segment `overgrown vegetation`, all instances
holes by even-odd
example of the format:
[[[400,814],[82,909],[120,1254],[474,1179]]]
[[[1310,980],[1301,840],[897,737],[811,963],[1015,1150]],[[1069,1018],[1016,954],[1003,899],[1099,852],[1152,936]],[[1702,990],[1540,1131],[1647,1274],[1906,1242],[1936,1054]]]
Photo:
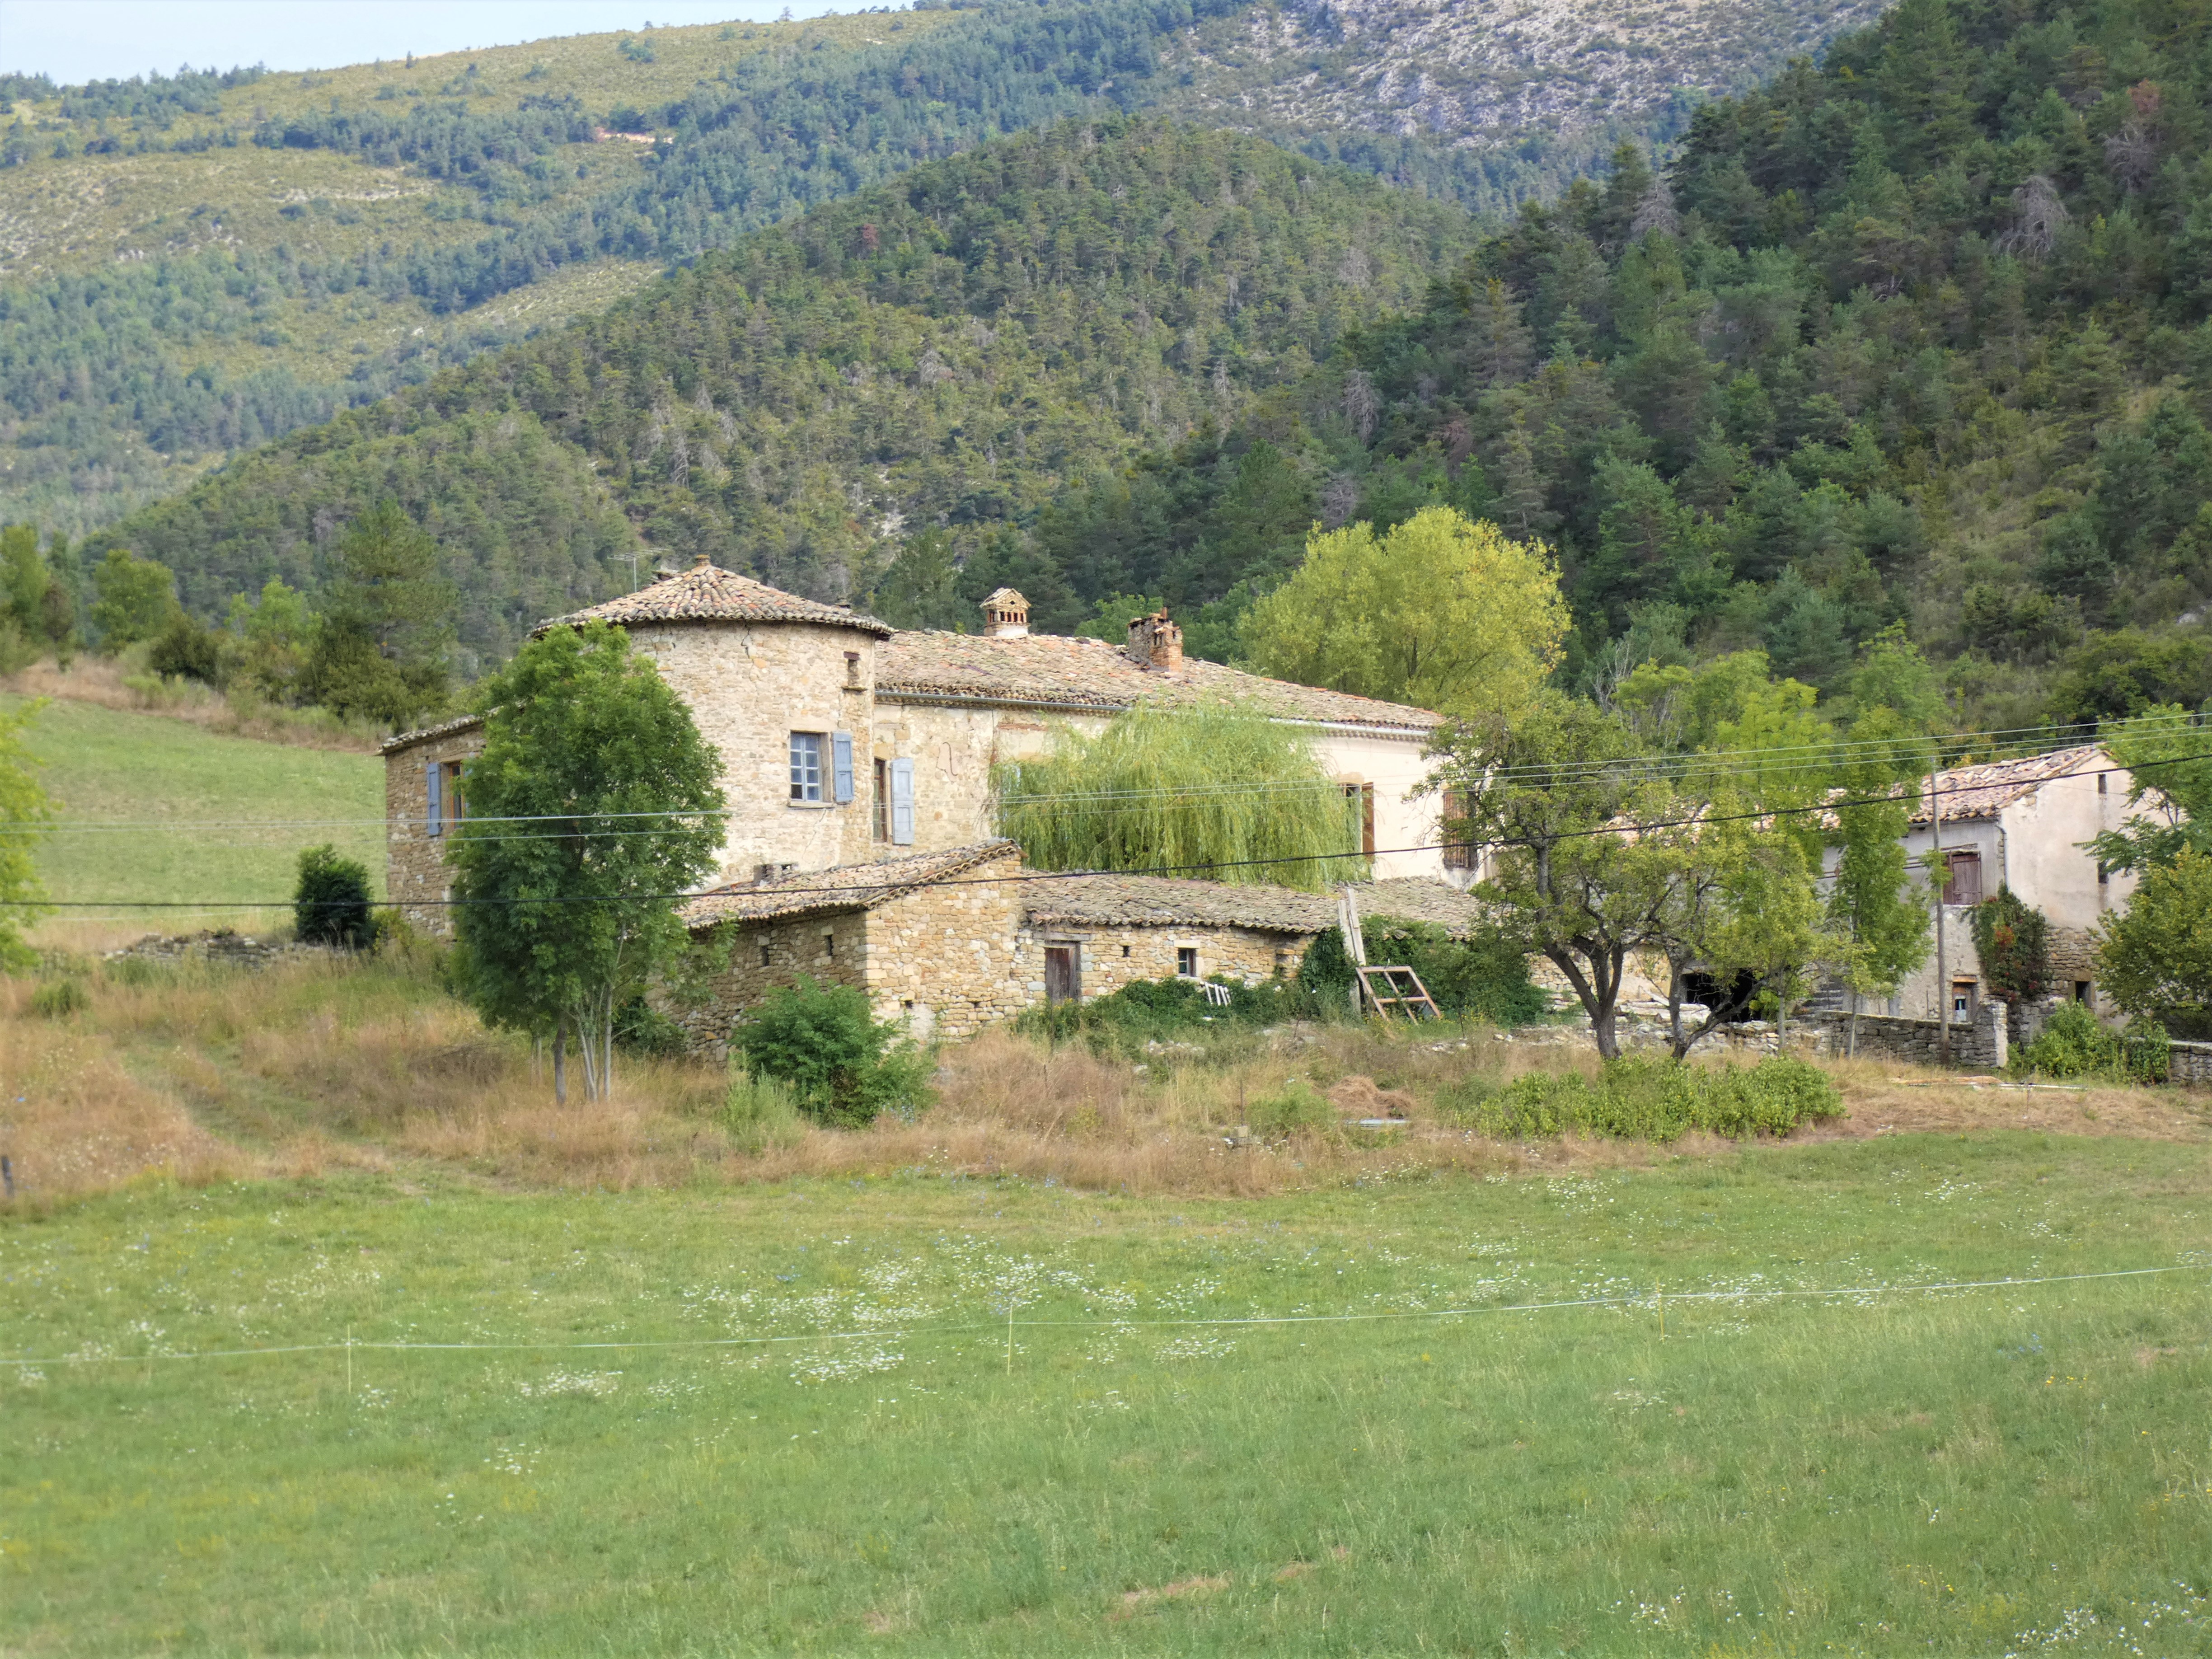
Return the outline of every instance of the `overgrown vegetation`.
[[[1363,916],[1361,933],[1368,963],[1413,968],[1441,1012],[1450,1018],[1476,1019],[1509,1029],[1537,1022],[1552,1012],[1552,997],[1530,981],[1526,956],[1494,931],[1459,940],[1435,924]],[[1350,1011],[1353,969],[1337,931],[1317,934],[1302,959],[1297,983],[1332,1015]]]
[[[1661,1058],[1637,1056],[1607,1061],[1594,1080],[1573,1073],[1524,1074],[1501,1087],[1482,1078],[1472,1079],[1445,1096],[1441,1108],[1450,1118],[1489,1136],[1528,1139],[1580,1133],[1668,1143],[1694,1128],[1735,1139],[1759,1133],[1782,1136],[1806,1123],[1821,1122],[1843,1115],[1843,1098],[1831,1079],[1817,1067],[1798,1059],[1770,1055],[1753,1066],[1683,1066]]]
[[[295,934],[301,941],[333,945],[351,950],[364,950],[375,943],[377,930],[372,910],[372,891],[368,872],[364,863],[343,857],[331,843],[303,850],[300,856],[294,902]]]
[[[2086,1004],[2069,1001],[2055,1007],[2033,1040],[2020,1050],[2014,1060],[2014,1069],[2029,1074],[2057,1079],[2093,1078],[2114,1082],[2158,1084],[2166,1081],[2171,1064],[2170,1038],[2164,1026],[2154,1018],[2138,1018],[2124,1031],[2115,1031],[2103,1024]]]

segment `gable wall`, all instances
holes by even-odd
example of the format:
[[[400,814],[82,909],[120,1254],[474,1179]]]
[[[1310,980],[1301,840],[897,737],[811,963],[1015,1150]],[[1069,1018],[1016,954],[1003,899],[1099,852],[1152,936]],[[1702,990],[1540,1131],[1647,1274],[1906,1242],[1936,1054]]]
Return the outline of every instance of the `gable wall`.
[[[387,900],[410,925],[439,938],[453,933],[451,909],[439,902],[450,896],[451,878],[445,858],[447,838],[428,833],[428,767],[432,764],[472,760],[483,749],[483,731],[478,727],[420,743],[386,757]]]

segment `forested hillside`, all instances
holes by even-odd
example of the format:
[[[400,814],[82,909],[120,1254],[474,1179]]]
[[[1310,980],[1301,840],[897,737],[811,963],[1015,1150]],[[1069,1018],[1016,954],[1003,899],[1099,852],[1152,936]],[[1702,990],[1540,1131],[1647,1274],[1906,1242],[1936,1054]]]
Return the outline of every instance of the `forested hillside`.
[[[2009,726],[2212,696],[2212,656],[2203,621],[2212,599],[2212,7],[2140,0],[2091,11],[1909,0],[1877,27],[1838,41],[1820,70],[1800,64],[1762,92],[1702,109],[1666,179],[1626,157],[1607,182],[1534,206],[1437,286],[1420,314],[1367,330],[1332,364],[1224,435],[1205,432],[1043,514],[1030,558],[1072,617],[1115,591],[1164,598],[1195,614],[1193,639],[1223,650],[1246,595],[1295,562],[1309,519],[1395,520],[1441,499],[1556,543],[1579,625],[1570,674],[1595,690],[1640,659],[1759,645],[1780,672],[1834,688],[1860,641],[1896,621],[1952,667],[1972,722]]]
[[[598,35],[307,75],[194,72],[63,89],[29,76],[0,78],[0,520],[32,518],[71,534],[112,520],[229,454],[360,404],[563,318],[598,310],[667,266],[924,163],[1050,120],[1147,108],[1252,133],[1485,212],[1558,188],[1619,137],[1649,143],[1678,132],[1697,92],[1741,85],[1871,9],[1878,0],[1733,0],[1687,11],[1590,0],[1510,18],[1423,0],[1255,4],[1243,0],[997,0],[989,5]]]
[[[465,600],[463,643],[496,653],[533,620],[629,585],[629,524],[665,554],[702,552],[802,591],[842,596],[867,583],[910,532],[944,524],[966,536],[1025,523],[1065,488],[1203,422],[1231,423],[1256,392],[1302,380],[1362,321],[1418,302],[1430,276],[1474,244],[1465,212],[1248,138],[1120,117],[1054,127],[928,166],[700,260],[600,316],[441,374],[428,385],[279,442],[95,538],[88,551],[124,544],[174,569],[186,605],[209,617],[273,576],[313,592],[335,531],[387,494],[440,534]]]

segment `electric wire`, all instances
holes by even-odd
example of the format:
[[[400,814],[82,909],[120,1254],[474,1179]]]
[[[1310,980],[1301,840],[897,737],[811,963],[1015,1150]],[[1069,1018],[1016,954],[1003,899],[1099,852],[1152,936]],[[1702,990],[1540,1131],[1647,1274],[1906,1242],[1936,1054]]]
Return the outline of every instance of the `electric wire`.
[[[757,894],[778,899],[814,896],[840,897],[860,905],[872,897],[945,887],[1021,884],[1091,876],[1175,876],[1224,870],[1317,863],[1368,863],[1378,858],[1426,852],[1536,846],[1534,839],[1502,838],[1479,842],[1438,841],[1358,853],[1299,854],[1108,871],[1026,871],[1016,875],[929,877],[822,886],[777,886],[650,894],[571,895],[540,897],[409,899],[405,907],[420,909],[568,904],[679,902]],[[1831,799],[1795,806],[1762,807],[1735,813],[1697,812],[1680,817],[1636,823],[1607,823],[1543,837],[1547,843],[1613,836],[1649,834],[1657,830],[1845,811],[1856,806],[1888,805],[1978,791],[1990,785],[1973,781],[1909,797],[1890,795]],[[297,901],[145,901],[106,899],[68,901],[42,900],[29,907],[37,908],[206,909],[220,905],[226,909],[293,908]],[[2212,750],[2128,767],[2080,769],[2033,781],[2040,783],[2212,759]]]

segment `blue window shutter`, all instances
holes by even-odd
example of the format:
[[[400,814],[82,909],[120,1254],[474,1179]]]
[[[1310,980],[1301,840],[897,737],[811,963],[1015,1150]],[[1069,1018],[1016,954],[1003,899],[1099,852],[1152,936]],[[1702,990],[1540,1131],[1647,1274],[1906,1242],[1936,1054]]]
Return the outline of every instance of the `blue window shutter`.
[[[890,763],[891,796],[891,840],[895,845],[913,845],[915,838],[914,763],[910,758],[897,758]]]
[[[427,835],[434,836],[441,835],[442,830],[442,769],[438,762],[430,762],[426,768],[427,802]]]
[[[834,798],[837,804],[849,804],[854,798],[853,740],[850,732],[836,732],[833,738]]]

